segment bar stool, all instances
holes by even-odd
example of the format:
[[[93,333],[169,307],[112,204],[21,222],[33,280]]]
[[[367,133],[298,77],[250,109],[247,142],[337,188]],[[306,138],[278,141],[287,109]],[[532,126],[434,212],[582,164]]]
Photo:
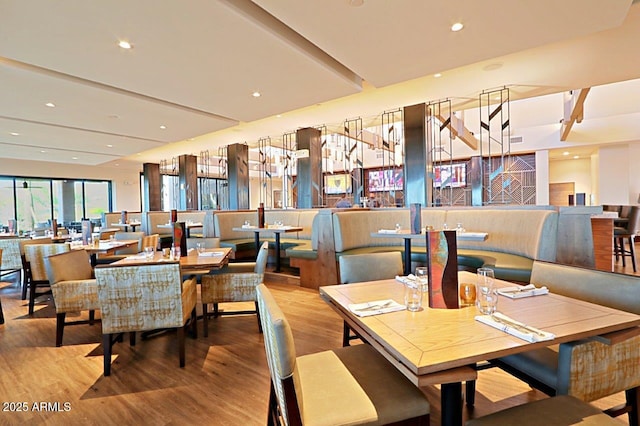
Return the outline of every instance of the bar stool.
[[[627,227],[614,227],[614,253],[616,261],[621,257],[623,266],[626,266],[625,256],[630,256],[632,261],[633,271],[637,272],[636,264],[634,239],[640,232],[640,206],[632,206],[629,213]],[[625,239],[628,239],[629,245],[629,249],[625,249]]]

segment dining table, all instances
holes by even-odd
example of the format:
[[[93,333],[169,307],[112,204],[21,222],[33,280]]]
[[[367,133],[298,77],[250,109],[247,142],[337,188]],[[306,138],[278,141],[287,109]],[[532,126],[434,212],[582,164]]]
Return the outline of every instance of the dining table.
[[[402,238],[404,241],[404,275],[408,275],[411,274],[411,262],[412,240],[417,239],[426,239],[426,234],[424,231],[420,233],[413,233],[409,230],[397,229],[390,229],[388,230],[382,229],[377,232],[372,232],[371,236],[375,238]],[[458,241],[486,241],[490,235],[485,232],[470,232],[464,231],[462,232],[457,232],[456,237]]]
[[[392,312],[361,316],[352,311],[354,304],[375,303],[391,300],[403,304],[404,296],[404,284],[394,279],[377,281],[319,287],[320,295],[362,339],[378,351],[418,387],[433,384],[433,375],[441,374],[444,380],[441,384],[441,408],[443,425],[462,425],[462,381],[468,379],[453,379],[445,374],[463,368],[473,368],[477,363],[548,346],[597,336],[616,331],[631,329],[640,325],[640,316],[622,311],[551,293],[529,297],[513,298],[499,296],[498,312],[527,326],[553,335],[549,340],[525,340],[501,329],[490,326],[476,319],[482,319],[475,306],[453,309],[430,309],[428,301],[424,302],[422,310],[413,313],[405,309]],[[459,283],[468,282],[475,283],[477,275],[462,270],[458,276]],[[513,287],[512,283],[496,280],[496,287]]]
[[[260,246],[260,235],[262,234],[273,233],[275,241],[275,253],[276,261],[275,272],[277,273],[281,272],[281,258],[280,254],[281,244],[281,234],[286,233],[299,232],[303,231],[303,227],[284,225],[267,225],[264,227],[250,226],[246,226],[232,228],[233,231],[240,232],[253,232],[256,246],[256,253],[259,254]]]
[[[137,227],[141,226],[141,222],[137,221],[129,221],[131,222],[124,223],[120,222],[111,224],[112,227],[121,228],[124,232],[128,232],[130,226],[132,228],[132,232],[135,232]]]
[[[196,271],[220,269],[228,264],[231,251],[233,251],[229,248],[215,248],[211,249],[205,249],[200,252],[195,249],[188,250],[186,255],[180,256],[179,262],[182,274],[187,275]],[[169,256],[165,257],[162,251],[155,251],[153,256],[150,260],[142,253],[128,256],[113,263],[112,265],[119,266],[135,266],[162,263],[175,261],[177,260]]]
[[[84,250],[88,252],[90,256],[92,266],[95,267],[97,263],[97,255],[102,254],[111,255],[115,254],[116,250],[133,246],[139,244],[139,240],[99,240],[98,244],[84,244],[80,241],[72,241],[69,247],[73,250]]]

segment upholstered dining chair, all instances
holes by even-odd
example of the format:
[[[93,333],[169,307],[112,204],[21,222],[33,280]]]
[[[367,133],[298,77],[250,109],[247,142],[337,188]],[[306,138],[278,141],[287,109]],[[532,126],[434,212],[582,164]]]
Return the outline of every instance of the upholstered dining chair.
[[[159,234],[155,233],[157,234],[146,235],[143,237],[141,245],[141,251],[148,247],[153,247],[154,250],[157,250],[159,241]]]
[[[616,262],[621,256],[623,265],[626,266],[625,257],[630,256],[632,263],[633,271],[637,272],[636,264],[635,247],[634,241],[636,236],[640,234],[640,206],[632,206],[629,211],[628,220],[626,227],[614,227],[614,251]],[[629,248],[625,249],[625,239],[628,240]]]
[[[112,347],[120,334],[129,333],[131,346],[135,345],[135,332],[176,328],[178,340],[179,366],[185,367],[185,329],[191,320],[193,335],[197,334],[195,326],[195,310],[197,294],[195,277],[182,282],[179,262],[166,263],[130,266],[98,265],[95,270],[99,304],[101,311],[104,354],[104,375],[109,377],[111,370],[111,361]]]
[[[45,264],[45,258],[52,255],[70,251],[70,246],[67,242],[63,244],[29,244],[24,246],[25,254],[25,259],[28,265],[28,271],[29,277],[28,281],[29,289],[29,296],[28,311],[29,315],[33,315],[36,298],[42,295],[51,293],[50,285],[47,274]],[[44,292],[38,293],[38,287],[49,286],[48,290]]]
[[[99,309],[96,281],[94,277],[89,254],[84,250],[74,250],[45,257],[45,266],[49,283],[51,287],[56,313],[56,347],[62,346],[64,327],[68,325],[86,324],[93,325],[95,314],[95,310]],[[72,313],[89,310],[89,319],[69,322],[65,322],[67,313]]]
[[[402,275],[403,269],[402,256],[400,252],[383,252],[379,253],[372,253],[340,256],[339,261],[339,267],[340,283],[343,284],[387,279],[391,279],[398,275]],[[359,338],[351,334],[351,330],[347,323],[343,321],[343,346],[349,346],[351,340]]]
[[[29,288],[30,272],[29,262],[26,260],[25,251],[25,246],[33,244],[52,244],[53,242],[51,238],[40,238],[34,239],[29,238],[25,239],[19,239],[19,247],[20,257],[22,265],[22,276],[23,280],[22,287],[22,300],[25,300],[27,297],[27,292]]]
[[[1,262],[0,263],[0,276],[11,274],[18,272],[22,276],[18,279],[22,286],[23,300],[26,299],[27,287],[27,280],[23,266],[20,250],[20,242],[23,239],[11,238],[0,239],[0,249],[2,249],[4,254]]]
[[[297,357],[292,331],[286,318],[269,290],[263,283],[256,288],[258,305],[261,313],[261,321],[264,332],[264,343],[271,380],[267,424],[303,425],[386,424],[400,424],[429,425],[430,406],[424,394],[380,354],[369,345],[356,345]]]
[[[201,279],[201,298],[203,310],[203,326],[204,336],[208,337],[208,304],[213,304],[213,316],[256,313],[258,320],[259,331],[262,332],[258,306],[256,300],[255,287],[263,281],[268,257],[268,242],[266,241],[261,245],[256,262],[245,262],[230,264],[215,273],[203,275]],[[228,302],[254,302],[255,310],[227,311],[219,312],[219,304]]]

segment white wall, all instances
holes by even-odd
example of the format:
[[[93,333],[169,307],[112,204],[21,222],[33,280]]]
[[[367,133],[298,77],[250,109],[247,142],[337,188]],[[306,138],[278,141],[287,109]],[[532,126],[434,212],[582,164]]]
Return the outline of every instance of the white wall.
[[[575,182],[575,193],[586,193],[586,203],[589,205],[592,193],[591,170],[591,158],[583,158],[575,159],[571,158],[566,160],[557,160],[549,162],[549,183],[558,183]]]
[[[549,165],[549,154],[548,150],[535,151],[536,183],[536,205],[549,205]]]
[[[628,204],[635,203],[638,199],[631,200],[631,191],[630,187],[632,162],[636,164],[640,158],[636,157],[634,162],[629,156],[638,151],[635,147],[631,151],[629,145],[617,145],[613,146],[606,146],[599,149],[598,156],[599,157],[598,166],[599,174],[598,179],[600,191],[598,197],[601,204]]]
[[[122,169],[115,167],[86,166],[44,162],[28,161],[0,158],[0,174],[10,176],[56,178],[81,179],[95,179],[112,181],[113,197],[113,211],[123,210],[140,211],[140,170]]]

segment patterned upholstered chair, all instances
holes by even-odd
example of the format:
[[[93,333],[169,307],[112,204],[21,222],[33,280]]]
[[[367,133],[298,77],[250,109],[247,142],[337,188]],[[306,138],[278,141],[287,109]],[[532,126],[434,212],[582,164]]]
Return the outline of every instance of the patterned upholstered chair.
[[[288,322],[272,295],[264,284],[260,284],[256,289],[264,335],[264,342],[271,379],[271,387],[268,408],[268,424],[304,425],[323,424],[330,425],[353,424],[401,424],[428,425],[430,409],[426,396],[380,354],[369,345],[356,345],[297,357],[292,332]]]
[[[30,238],[26,239],[19,239],[19,247],[20,257],[22,265],[22,276],[23,280],[22,287],[22,300],[25,300],[27,297],[27,291],[29,287],[29,281],[31,276],[30,271],[29,262],[27,262],[25,254],[25,246],[33,244],[52,244],[53,242],[51,238],[41,238],[33,239]]]
[[[259,311],[256,300],[255,287],[263,281],[268,255],[268,242],[265,241],[261,246],[257,257],[256,262],[246,262],[229,264],[218,273],[203,275],[201,281],[201,298],[203,309],[203,322],[204,336],[208,337],[208,304],[213,304],[214,310],[212,314],[216,317],[221,314],[227,315],[257,313],[259,330],[262,331],[260,324]],[[221,313],[218,308],[219,303],[236,302],[248,302],[253,301],[255,305],[255,311],[227,311]]]
[[[64,328],[66,325],[87,324],[93,325],[95,310],[99,309],[96,280],[94,279],[89,254],[84,250],[74,250],[50,256],[45,258],[45,267],[52,292],[56,311],[56,347],[62,346]],[[70,322],[65,322],[67,313],[74,313],[89,310],[89,321],[82,320]]]
[[[503,426],[508,425],[531,426],[613,426],[621,424],[591,405],[571,396],[557,396],[517,406],[468,421],[466,426]]]
[[[639,417],[638,412],[640,397],[640,329],[611,333],[595,338],[566,343],[508,356],[491,361],[501,368],[549,395],[570,395],[587,402],[625,391],[627,403],[625,409],[610,411],[616,415],[629,412],[629,424],[638,425]],[[558,294],[617,309],[640,314],[640,277],[606,272],[546,262],[534,261],[531,282],[539,286],[547,286],[552,293]]]
[[[347,255],[339,257],[339,265],[340,283],[343,284],[387,279],[391,279],[398,275],[402,275],[403,269],[402,256],[400,252],[382,252],[380,253],[372,253],[353,255]],[[343,346],[349,346],[350,341],[359,337],[351,335],[350,328],[345,321],[343,324]]]
[[[9,238],[5,239],[0,239],[0,249],[2,249],[4,254],[0,266],[0,276],[11,274],[18,272],[22,275],[21,280],[23,288],[23,301],[26,297],[27,287],[27,279],[24,271],[23,270],[23,264],[20,251],[20,243],[21,239]]]
[[[46,292],[38,293],[38,287],[46,286],[50,286],[45,265],[45,258],[52,255],[70,251],[70,246],[67,242],[63,244],[29,244],[24,246],[25,254],[25,259],[28,264],[29,284],[29,295],[28,312],[31,316],[34,311],[35,300],[37,297],[51,292],[50,288]]]
[[[98,265],[95,270],[98,292],[98,298],[101,311],[104,354],[104,376],[110,376],[112,347],[120,333],[130,333],[130,344],[135,346],[135,333],[139,331],[147,331],[170,328],[177,328],[179,360],[180,368],[185,366],[185,330],[190,318],[195,335],[195,309],[197,294],[195,278],[182,281],[179,264],[175,262],[168,263],[131,266]]]

